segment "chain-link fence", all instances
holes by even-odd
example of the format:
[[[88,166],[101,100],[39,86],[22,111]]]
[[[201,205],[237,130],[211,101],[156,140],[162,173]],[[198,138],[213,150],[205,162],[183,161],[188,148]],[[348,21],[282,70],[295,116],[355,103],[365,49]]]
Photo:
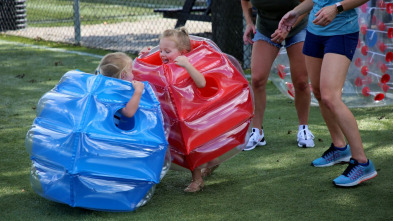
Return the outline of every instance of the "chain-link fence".
[[[242,42],[243,22],[240,0],[0,0],[0,31],[10,35],[14,35],[37,39],[81,45],[87,47],[126,52],[136,54],[144,47],[158,45],[159,35],[166,29],[184,25],[192,35],[200,36],[212,39],[226,53],[233,55],[242,63],[245,68],[249,67],[250,53],[250,48],[244,46]]]

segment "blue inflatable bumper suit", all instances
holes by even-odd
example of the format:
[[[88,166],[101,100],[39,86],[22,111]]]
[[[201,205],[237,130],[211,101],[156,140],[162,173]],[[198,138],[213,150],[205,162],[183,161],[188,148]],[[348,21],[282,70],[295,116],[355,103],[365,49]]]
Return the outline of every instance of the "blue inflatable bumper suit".
[[[160,105],[150,85],[146,82],[138,110],[133,118],[126,118],[121,115],[119,110],[124,107],[131,97],[134,91],[132,83],[99,75],[94,75],[76,71],[70,71],[65,74],[57,85],[40,99],[37,108],[37,116],[26,136],[26,148],[30,155],[32,163],[31,174],[31,185],[35,192],[47,199],[77,207],[95,210],[112,211],[131,211],[143,205],[152,197],[155,187],[169,169],[171,161],[164,129]]]

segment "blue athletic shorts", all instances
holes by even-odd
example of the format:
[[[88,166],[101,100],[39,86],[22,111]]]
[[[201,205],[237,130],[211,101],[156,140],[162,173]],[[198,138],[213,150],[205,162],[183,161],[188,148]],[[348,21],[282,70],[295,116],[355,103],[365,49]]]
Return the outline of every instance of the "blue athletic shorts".
[[[300,42],[304,42],[305,41],[306,33],[306,29],[304,29],[292,37],[290,37],[285,39],[285,43],[284,46],[281,42],[281,44],[276,43],[271,41],[271,38],[264,35],[257,30],[255,36],[254,34],[254,38],[252,40],[255,42],[259,40],[261,40],[267,42],[272,45],[278,48],[284,47],[287,48],[292,45]]]
[[[324,54],[329,53],[333,53],[343,55],[347,57],[348,59],[352,61],[358,42],[359,32],[341,35],[327,36],[323,36],[315,35],[307,31],[306,38],[303,48],[303,53],[308,56],[319,58],[323,58]]]

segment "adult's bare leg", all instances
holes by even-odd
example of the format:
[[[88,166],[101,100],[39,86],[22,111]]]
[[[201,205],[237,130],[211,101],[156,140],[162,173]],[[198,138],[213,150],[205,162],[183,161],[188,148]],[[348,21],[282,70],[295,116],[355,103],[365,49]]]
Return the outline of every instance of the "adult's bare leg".
[[[352,113],[342,100],[341,95],[342,88],[346,77],[349,66],[351,62],[346,56],[330,53],[326,53],[323,59],[321,70],[320,88],[321,96],[321,102],[323,105],[324,111],[330,113],[326,115],[328,119],[326,120],[335,122],[339,127],[350,145],[352,157],[361,163],[366,163],[367,159],[363,147],[361,138],[356,120]]]
[[[324,119],[331,136],[332,142],[336,147],[343,147],[347,144],[343,133],[342,132],[340,127],[332,114],[322,101],[321,98],[321,87],[320,83],[321,81],[321,77],[322,59],[308,56],[305,56],[307,69],[310,79],[313,93],[317,100],[318,100],[321,113]]]
[[[311,94],[309,84],[309,80],[307,72],[305,60],[305,56],[302,54],[303,42],[299,42],[287,48],[287,52],[289,59],[291,75],[292,82],[295,90],[295,107],[298,115],[299,125],[306,125],[308,124],[310,105],[311,98]]]
[[[276,47],[264,41],[256,41],[253,45],[251,61],[251,83],[254,95],[255,105],[255,115],[252,123],[253,127],[261,130],[263,122],[264,113],[266,106],[266,86],[272,65],[278,53],[279,49]]]

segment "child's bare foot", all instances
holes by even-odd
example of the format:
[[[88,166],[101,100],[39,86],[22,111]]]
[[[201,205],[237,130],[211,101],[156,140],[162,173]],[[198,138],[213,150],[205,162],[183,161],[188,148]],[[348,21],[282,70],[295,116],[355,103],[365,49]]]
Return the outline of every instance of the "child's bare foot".
[[[195,180],[195,181],[193,180],[189,185],[188,187],[183,190],[186,192],[192,193],[197,192],[202,190],[204,186],[204,184],[203,180]]]
[[[208,168],[203,168],[201,171],[201,173],[202,177],[206,177],[210,176],[213,172],[213,171],[219,167],[219,165],[215,165],[215,166]]]

